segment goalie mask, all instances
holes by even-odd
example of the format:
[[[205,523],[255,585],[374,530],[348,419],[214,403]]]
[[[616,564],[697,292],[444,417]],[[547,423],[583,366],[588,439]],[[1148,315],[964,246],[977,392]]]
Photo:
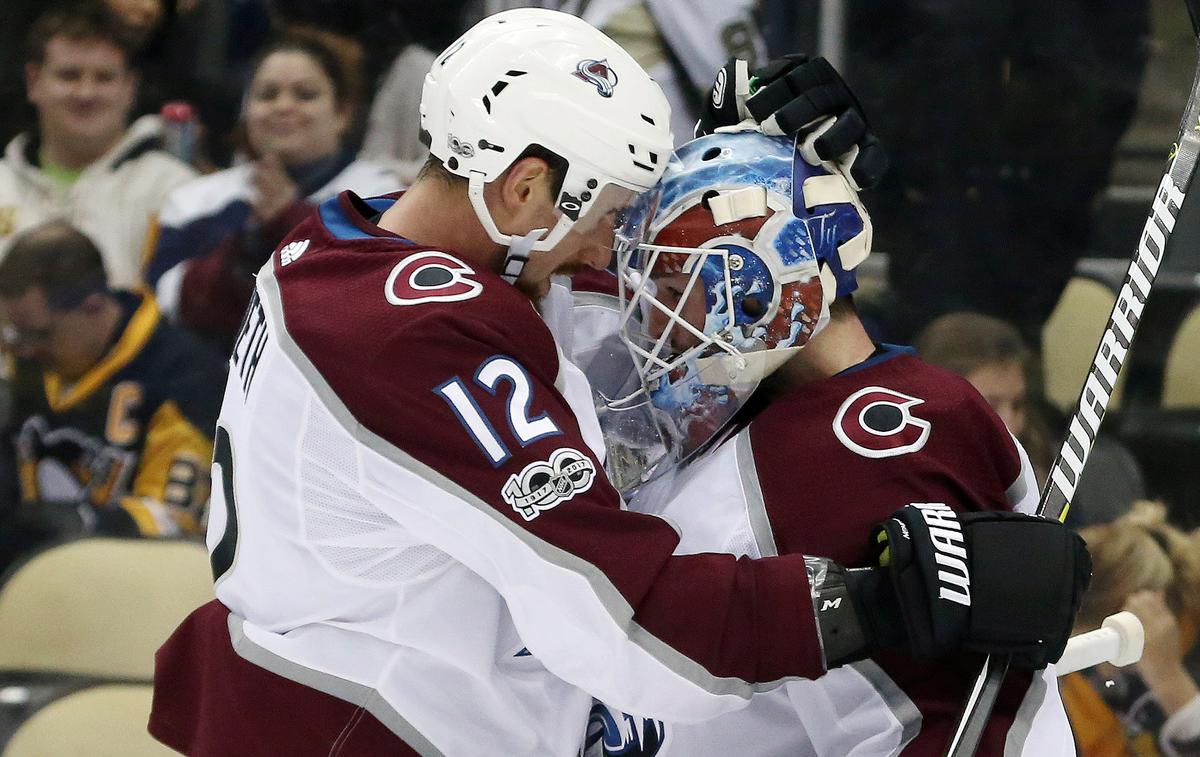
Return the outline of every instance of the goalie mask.
[[[790,139],[764,136],[756,131],[705,136],[680,148],[664,176],[646,243],[617,250],[622,306],[622,337],[631,355],[642,389],[605,403],[602,420],[611,439],[610,452],[613,479],[626,491],[685,461],[722,432],[763,380],[805,345],[828,321],[829,304],[839,291],[840,281],[865,255],[870,243],[870,221],[851,187],[836,167],[809,165]]]
[[[499,13],[482,20],[439,55],[425,78],[420,108],[422,132],[432,153],[449,172],[468,180],[468,194],[477,217],[493,241],[510,249],[502,273],[510,282],[515,281],[530,253],[552,249],[569,232],[610,236],[616,217],[628,217],[627,208],[658,183],[671,152],[670,108],[660,88],[625,51],[604,34],[574,16],[541,8],[522,8]],[[533,145],[562,158],[567,165],[555,203],[557,220],[552,229],[537,229],[522,238],[500,231],[484,199],[484,185],[497,179]],[[626,229],[640,241],[642,229]]]

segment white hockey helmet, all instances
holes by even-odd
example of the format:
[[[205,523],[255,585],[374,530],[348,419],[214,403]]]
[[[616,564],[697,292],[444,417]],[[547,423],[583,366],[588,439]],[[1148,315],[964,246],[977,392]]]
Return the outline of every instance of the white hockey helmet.
[[[437,57],[425,79],[421,104],[421,126],[430,141],[430,151],[453,174],[469,179],[469,196],[479,220],[493,241],[510,248],[503,273],[512,282],[517,278],[530,250],[550,250],[572,227],[584,234],[600,219],[623,210],[639,194],[654,188],[666,167],[672,148],[669,105],[661,90],[632,57],[601,32],[574,16],[546,9],[526,8],[494,14],[475,25]],[[499,231],[484,201],[483,186],[499,177],[533,144],[560,156],[568,165],[556,203],[558,222],[553,228],[518,238]],[[625,240],[636,245],[641,239]]]

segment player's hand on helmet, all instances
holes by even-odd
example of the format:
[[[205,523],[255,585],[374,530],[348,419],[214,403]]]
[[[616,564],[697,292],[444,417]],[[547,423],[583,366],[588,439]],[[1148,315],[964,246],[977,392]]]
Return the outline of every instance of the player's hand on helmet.
[[[763,67],[750,71],[746,61],[731,57],[719,72],[696,127],[696,136],[710,134],[720,128],[759,128],[767,135],[802,136],[806,159],[813,163],[830,162],[839,164],[857,189],[868,189],[878,184],[887,170],[887,155],[879,141],[871,132],[860,104],[833,66],[823,58],[810,59],[803,55],[790,55],[769,62]]]
[[[959,648],[990,654],[1012,655],[1012,666],[1036,670],[1059,659],[1069,638],[1079,604],[1090,579],[1092,564],[1083,539],[1056,520],[1008,512],[978,512],[957,514],[944,505],[933,503],[903,507],[874,531],[881,553],[881,564],[887,565],[912,653],[923,658],[939,656]]]

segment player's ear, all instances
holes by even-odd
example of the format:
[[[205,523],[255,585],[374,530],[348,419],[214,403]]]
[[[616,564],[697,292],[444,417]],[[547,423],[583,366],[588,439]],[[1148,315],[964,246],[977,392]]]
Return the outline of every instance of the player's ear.
[[[518,161],[507,171],[502,184],[502,200],[507,210],[514,215],[520,213],[522,209],[528,210],[530,205],[541,200],[552,200],[550,189],[551,176],[548,164],[539,157],[527,157]]]

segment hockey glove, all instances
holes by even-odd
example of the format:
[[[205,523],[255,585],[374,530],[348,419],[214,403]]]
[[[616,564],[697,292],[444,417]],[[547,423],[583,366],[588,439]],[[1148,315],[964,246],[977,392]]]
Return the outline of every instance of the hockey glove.
[[[1068,641],[1078,607],[1091,576],[1091,560],[1082,538],[1057,521],[1009,512],[979,512],[958,514],[942,503],[925,503],[905,506],[876,529],[876,543],[881,549],[881,564],[888,565],[912,651],[916,657],[937,657],[960,647],[987,654],[1012,655],[1011,665],[1036,670],[1059,658]]]
[[[721,128],[759,128],[767,135],[805,136],[805,159],[814,164],[825,161],[839,164],[857,189],[868,189],[878,184],[887,170],[887,155],[879,141],[870,131],[861,106],[840,75],[824,58],[811,59],[803,55],[788,55],[751,72],[746,61],[731,57],[719,72],[696,127],[696,137],[710,134]]]

